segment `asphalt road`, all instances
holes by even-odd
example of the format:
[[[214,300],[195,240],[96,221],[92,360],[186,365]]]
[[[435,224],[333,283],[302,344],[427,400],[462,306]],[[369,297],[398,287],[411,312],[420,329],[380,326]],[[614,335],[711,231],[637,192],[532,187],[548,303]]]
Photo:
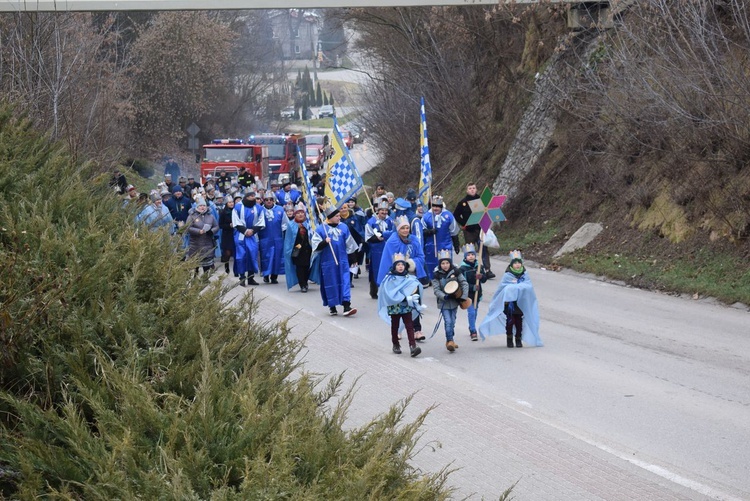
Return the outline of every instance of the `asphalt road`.
[[[506,349],[504,335],[473,343],[469,340],[466,313],[459,312],[456,338],[461,348],[453,355],[445,351],[443,330],[422,345],[423,353],[417,359],[391,354],[388,326],[376,315],[376,302],[368,297],[366,275],[354,281],[353,305],[359,309],[355,317],[330,317],[315,286],[306,295],[279,285],[261,285],[252,292],[264,300],[260,316],[278,320],[292,314],[295,334],[307,337],[306,370],[323,373],[345,372],[359,389],[349,414],[348,426],[360,425],[416,391],[409,418],[433,403],[438,405],[425,423],[424,448],[413,461],[417,466],[433,472],[448,464],[459,470],[450,477],[459,497],[494,499],[516,480],[516,499],[750,499],[750,315],[747,311],[623,287],[572,273],[549,271],[528,266],[540,303],[542,348]],[[434,296],[428,288],[424,331],[431,331],[437,320]],[[487,283],[486,302],[498,284],[496,279]],[[501,272],[507,263],[493,259],[495,272]],[[433,450],[427,443],[438,440],[443,446]],[[253,290],[237,288],[232,293],[237,296]],[[488,307],[481,302],[479,319]]]

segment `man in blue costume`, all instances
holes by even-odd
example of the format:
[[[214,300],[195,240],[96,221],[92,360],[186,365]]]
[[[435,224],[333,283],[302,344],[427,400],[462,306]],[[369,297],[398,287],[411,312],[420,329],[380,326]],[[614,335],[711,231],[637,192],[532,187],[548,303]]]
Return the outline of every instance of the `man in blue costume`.
[[[275,203],[275,197],[271,192],[267,192],[263,201],[265,226],[258,234],[259,239],[260,265],[264,283],[278,284],[278,275],[284,274],[284,261],[283,257],[284,237],[284,233],[288,227],[289,221],[283,208]]]
[[[278,190],[275,195],[277,200],[277,203],[282,206],[290,202],[294,204],[300,201],[302,197],[302,193],[298,190],[292,187],[292,185],[289,181],[283,184],[282,189]]]
[[[395,230],[393,222],[388,216],[390,211],[387,201],[381,201],[376,208],[376,214],[370,218],[365,227],[365,239],[369,245],[370,253],[370,267],[369,271],[370,297],[377,300],[378,276],[385,243]]]
[[[234,229],[235,257],[236,270],[239,275],[240,286],[251,285],[259,285],[254,279],[254,275],[258,270],[258,240],[257,233],[265,227],[264,210],[256,202],[255,195],[253,191],[246,193],[240,204],[236,204],[232,214],[232,224]]]
[[[521,254],[517,249],[510,253],[511,260],[493,297],[486,316],[479,327],[479,334],[483,340],[488,336],[506,333],[508,348],[513,347],[513,328],[515,327],[515,334],[516,347],[522,347],[524,342],[528,346],[543,346],[539,333],[540,318],[537,299],[529,276],[524,266]]]
[[[320,283],[319,268],[311,264],[312,252],[313,252],[310,241],[313,233],[308,219],[306,206],[301,201],[294,209],[293,220],[289,222],[284,238],[284,261],[287,290],[299,284],[301,293],[308,292],[309,281]]]
[[[458,236],[460,228],[452,214],[444,208],[443,196],[433,196],[431,203],[431,211],[424,214],[422,219],[423,225],[424,247],[425,261],[427,273],[431,280],[433,276],[433,270],[438,266],[438,250],[453,248],[456,253],[460,253],[460,246]]]
[[[320,278],[320,288],[324,306],[328,306],[330,315],[334,316],[338,314],[336,306],[342,304],[344,316],[352,316],[358,311],[351,307],[351,287],[348,254],[354,252],[357,248],[357,244],[351,236],[347,226],[340,223],[340,217],[337,210],[332,208],[326,211],[326,222],[318,226],[313,234],[311,244],[314,251],[319,254]]]
[[[357,243],[361,245],[357,253],[357,272],[353,278],[358,278],[360,273],[360,269],[368,252],[368,245],[365,239],[365,227],[368,219],[363,211],[357,204],[356,197],[351,197],[347,203],[350,215],[348,220],[344,221],[349,227],[351,233]],[[358,234],[360,238],[356,238]]]

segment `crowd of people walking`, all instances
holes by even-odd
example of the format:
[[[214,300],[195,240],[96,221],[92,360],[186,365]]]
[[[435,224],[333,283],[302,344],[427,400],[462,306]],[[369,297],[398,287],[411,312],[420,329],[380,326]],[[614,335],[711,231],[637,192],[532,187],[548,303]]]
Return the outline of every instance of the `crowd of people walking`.
[[[477,326],[477,310],[484,284],[495,277],[479,226],[466,224],[472,211],[467,203],[478,198],[476,184],[468,183],[465,196],[451,213],[441,196],[432,196],[429,208],[422,205],[413,189],[408,189],[403,197],[396,197],[379,182],[367,209],[360,207],[354,197],[338,209],[319,201],[320,222],[311,221],[301,192],[291,183],[264,189],[252,183],[242,186],[224,174],[201,184],[192,177],[178,176],[176,184],[173,179],[174,166],[170,166],[158,188],[146,196],[134,194],[121,172],[114,173],[111,184],[123,196],[125,205],[137,200],[141,207],[135,217],[136,221],[153,231],[164,231],[180,235],[185,258],[195,260],[195,274],[214,272],[217,257],[225,273],[233,275],[242,287],[259,285],[256,276],[266,284],[277,284],[283,274],[287,289],[307,293],[312,283],[318,285],[323,305],[330,315],[354,316],[358,310],[352,305],[351,282],[367,272],[370,298],[377,299],[378,315],[390,325],[392,351],[400,355],[402,331],[406,330],[410,355],[414,357],[422,353],[418,343],[426,339],[421,326],[422,312],[427,308],[425,290],[432,287],[440,319],[433,333],[443,324],[446,350],[457,351],[455,326],[459,310],[467,310],[470,341],[506,333],[508,347],[541,346],[537,300],[520,252],[515,251],[489,306],[486,318]],[[454,253],[463,258],[454,264]],[[463,248],[458,237],[463,232]]]

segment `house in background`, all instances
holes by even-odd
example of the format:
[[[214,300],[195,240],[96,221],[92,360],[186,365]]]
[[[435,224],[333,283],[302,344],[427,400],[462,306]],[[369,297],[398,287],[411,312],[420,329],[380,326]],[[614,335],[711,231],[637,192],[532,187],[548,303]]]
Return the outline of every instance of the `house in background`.
[[[281,50],[283,60],[312,60],[318,56],[318,37],[322,22],[322,18],[316,9],[278,9],[271,11],[269,17],[273,33],[273,37]]]

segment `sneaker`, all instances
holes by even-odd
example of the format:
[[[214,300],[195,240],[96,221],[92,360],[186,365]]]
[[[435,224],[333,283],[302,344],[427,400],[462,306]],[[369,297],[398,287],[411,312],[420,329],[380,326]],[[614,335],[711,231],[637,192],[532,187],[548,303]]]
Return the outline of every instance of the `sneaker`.
[[[271,279],[271,282],[269,283],[274,284],[278,284],[278,280],[276,279]]]
[[[307,293],[308,291],[308,287],[306,286],[302,287],[300,289],[302,293]]]
[[[241,277],[239,281],[239,285],[242,287],[245,287],[246,285],[246,279],[243,277]]]
[[[256,282],[253,276],[252,276],[248,278],[247,283],[248,285],[252,285],[256,286],[259,285],[258,282]]]
[[[478,336],[476,332],[470,332],[470,337],[472,341],[476,341],[478,340]]]
[[[270,280],[268,276],[263,276],[263,282],[267,284],[271,281]]]
[[[338,313],[335,307],[330,307],[329,310],[329,315],[332,316],[336,316]]]
[[[458,347],[458,345],[452,340],[446,342],[446,347],[449,352],[454,352]]]
[[[401,354],[402,352],[400,346],[396,344],[394,344],[392,348],[393,353],[397,354]]]
[[[348,308],[348,310],[345,306],[344,311],[344,316],[352,316],[356,314],[357,313],[357,309],[355,308]]]
[[[418,356],[421,352],[422,351],[420,347],[415,345],[410,348],[410,355],[412,358]]]
[[[492,272],[488,270],[485,275],[487,278],[488,279],[492,279],[496,278],[496,275]]]
[[[414,335],[415,341],[423,342],[426,338],[424,334],[420,331],[416,331]]]

